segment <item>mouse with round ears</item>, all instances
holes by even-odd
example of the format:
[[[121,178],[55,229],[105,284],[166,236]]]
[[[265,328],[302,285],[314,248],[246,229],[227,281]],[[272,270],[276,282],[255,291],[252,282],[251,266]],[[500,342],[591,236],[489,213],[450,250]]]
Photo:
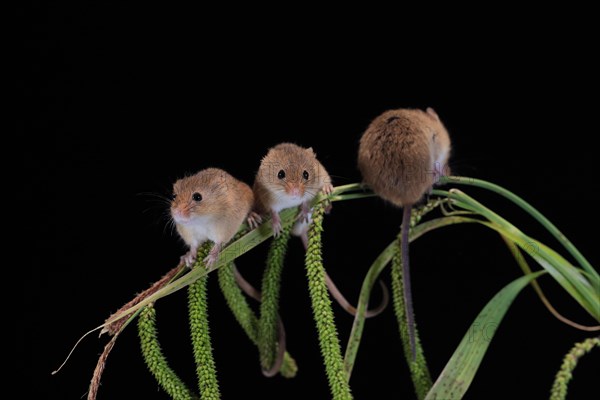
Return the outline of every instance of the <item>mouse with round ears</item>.
[[[274,235],[278,236],[281,231],[281,221],[278,213],[283,209],[301,206],[300,222],[309,220],[310,204],[319,191],[331,195],[333,188],[330,177],[323,165],[318,161],[312,148],[305,148],[292,143],[281,143],[269,149],[261,161],[254,183],[253,188],[255,199],[255,210],[260,215],[271,214]]]
[[[381,198],[399,207],[403,207],[403,212],[401,233],[404,294],[411,350],[414,360],[415,356],[414,319],[411,291],[408,246],[409,226],[412,206],[421,200],[439,180],[440,175],[449,174],[448,161],[451,150],[450,136],[438,115],[431,107],[425,110],[405,108],[386,111],[374,119],[369,125],[361,137],[358,152],[358,167],[363,178],[363,182]]]
[[[291,235],[300,237],[306,250],[308,239],[307,233],[311,222],[311,214],[310,203],[320,190],[327,194],[331,194],[333,188],[330,177],[323,165],[318,161],[312,148],[306,148],[290,143],[281,143],[271,148],[262,160],[256,176],[253,188],[255,196],[256,211],[262,215],[271,214],[274,234],[279,235],[281,228],[281,223],[278,212],[286,208],[301,206],[301,216],[292,226]],[[352,315],[356,315],[356,308],[349,303],[326,272],[325,273],[326,284],[330,292],[337,302],[348,312]],[[365,317],[371,317],[376,316],[386,308],[388,301],[387,288],[382,284],[383,300],[379,306],[366,312]]]
[[[189,247],[189,251],[181,259],[187,266],[191,267],[195,261],[198,247],[208,239],[215,243],[205,260],[206,266],[210,267],[217,261],[221,247],[230,241],[244,222],[254,223],[252,209],[254,201],[253,191],[247,184],[235,178],[224,170],[216,168],[207,168],[193,175],[182,178],[176,181],[173,186],[173,193],[170,208],[171,217],[180,236]]]

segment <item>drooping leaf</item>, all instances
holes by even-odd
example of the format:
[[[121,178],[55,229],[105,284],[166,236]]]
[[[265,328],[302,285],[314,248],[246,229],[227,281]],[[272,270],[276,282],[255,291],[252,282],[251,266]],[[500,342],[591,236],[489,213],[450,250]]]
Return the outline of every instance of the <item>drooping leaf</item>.
[[[461,399],[469,388],[497,329],[507,311],[516,297],[524,287],[528,285],[530,281],[541,275],[545,271],[540,271],[516,279],[498,292],[481,311],[470,327],[428,394],[425,400],[446,400]]]

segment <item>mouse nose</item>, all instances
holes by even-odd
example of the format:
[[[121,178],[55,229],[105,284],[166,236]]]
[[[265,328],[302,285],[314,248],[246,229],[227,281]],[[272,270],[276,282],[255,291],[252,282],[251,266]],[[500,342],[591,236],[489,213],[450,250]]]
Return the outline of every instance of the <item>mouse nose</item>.
[[[294,186],[290,188],[289,193],[292,196],[297,197],[301,197],[302,195],[302,193],[301,188],[297,186]]]
[[[171,210],[171,211],[173,218],[176,222],[185,222],[189,217],[189,215],[183,210],[179,208],[175,208]]]

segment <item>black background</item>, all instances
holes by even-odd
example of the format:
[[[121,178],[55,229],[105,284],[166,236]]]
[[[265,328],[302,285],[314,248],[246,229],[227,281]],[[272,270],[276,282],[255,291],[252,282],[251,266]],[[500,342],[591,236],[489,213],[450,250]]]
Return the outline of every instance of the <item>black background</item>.
[[[24,165],[16,172],[23,186],[17,195],[26,207],[20,215],[25,261],[18,287],[26,294],[19,304],[16,335],[19,371],[29,378],[26,393],[53,399],[78,399],[85,395],[98,356],[108,339],[94,334],[83,340],[61,372],[51,377],[77,339],[174,266],[185,249],[167,223],[164,199],[177,177],[208,167],[220,167],[250,184],[261,159],[269,147],[286,140],[313,147],[337,185],[360,181],[355,162],[358,140],[369,122],[384,110],[401,107],[434,107],[448,128],[453,143],[452,172],[496,182],[522,196],[554,222],[594,265],[598,262],[592,228],[597,219],[590,187],[594,186],[596,150],[587,139],[596,134],[596,110],[586,99],[592,75],[584,28],[563,31],[551,22],[526,32],[527,23],[516,19],[491,27],[486,20],[472,25],[463,37],[422,40],[418,33],[382,32],[376,40],[365,39],[363,22],[329,30],[330,20],[295,23],[283,18],[277,23],[249,19],[241,26],[233,19],[210,29],[211,13],[149,5],[102,4],[24,9],[24,76],[17,82],[25,103],[18,120]],[[501,288],[522,274],[497,235],[481,226],[455,226],[428,234],[412,245],[412,275],[416,317],[432,374],[437,377],[480,309]],[[262,377],[256,351],[228,311],[214,278],[209,281],[211,332],[223,399],[248,398],[330,397],[309,303],[300,242],[291,242],[283,279],[281,310],[287,329],[289,351],[300,364],[296,379]],[[519,295],[501,325],[465,398],[547,398],[556,371],[573,343],[592,335],[562,324],[550,315],[529,287]],[[337,203],[325,221],[324,260],[331,276],[354,303],[369,264],[396,235],[402,212],[376,199]],[[367,323],[350,385],[357,399],[414,398],[392,307]],[[122,335],[108,360],[98,399],[167,398],[143,364],[133,324]],[[171,364],[189,385],[196,384],[188,331],[184,290],[157,303],[160,341]],[[478,189],[463,188],[531,235],[565,253],[543,228],[506,200]],[[588,399],[596,387],[592,373],[599,361],[597,351],[581,361],[570,388],[570,399]],[[557,310],[577,321],[592,325],[592,320],[547,276],[540,281]],[[262,245],[240,259],[237,265],[250,281],[258,285],[268,246]],[[353,319],[333,305],[343,348]],[[504,30],[521,29],[512,40]]]

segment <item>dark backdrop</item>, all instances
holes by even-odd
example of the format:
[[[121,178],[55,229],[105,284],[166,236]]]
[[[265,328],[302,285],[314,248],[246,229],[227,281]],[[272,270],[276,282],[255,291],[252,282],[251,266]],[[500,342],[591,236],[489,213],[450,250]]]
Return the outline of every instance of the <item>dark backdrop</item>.
[[[382,33],[376,41],[365,40],[360,24],[320,33],[313,40],[314,25],[284,21],[268,27],[258,20],[237,30],[204,28],[211,15],[161,6],[94,5],[24,9],[25,76],[17,82],[26,102],[18,127],[23,143],[20,198],[25,197],[24,255],[28,265],[19,281],[26,297],[18,304],[18,370],[29,378],[26,392],[52,399],[79,399],[85,394],[98,356],[108,339],[94,334],[83,340],[61,372],[51,376],[77,339],[174,266],[185,249],[165,220],[166,207],[161,201],[178,177],[208,167],[220,167],[250,184],[266,149],[284,140],[313,147],[337,185],[360,181],[355,162],[358,140],[369,122],[384,110],[401,107],[434,107],[448,128],[453,142],[451,165],[455,173],[493,181],[521,195],[554,222],[593,263],[597,263],[592,225],[598,221],[589,188],[594,184],[596,151],[588,138],[596,134],[596,110],[585,98],[592,75],[585,53],[577,50],[586,36],[582,30],[571,30],[568,36],[550,24],[514,39],[487,37],[480,43],[484,22],[462,37],[419,42],[419,34]],[[412,273],[416,317],[432,373],[438,375],[481,308],[501,288],[522,274],[498,236],[480,226],[455,226],[429,234],[412,245]],[[209,281],[210,321],[219,381],[224,399],[310,397],[324,400],[329,394],[310,308],[300,242],[291,242],[283,279],[281,310],[287,329],[289,351],[300,364],[296,379],[262,377],[256,351],[228,311],[214,278]],[[547,311],[529,287],[521,293],[505,317],[465,398],[547,398],[556,371],[573,343],[591,335],[561,324]],[[369,264],[398,233],[401,212],[377,199],[337,203],[325,222],[324,257],[329,273],[354,303]],[[351,383],[356,399],[413,398],[412,386],[403,357],[392,307],[367,323]],[[167,398],[142,362],[135,327],[131,325],[118,341],[107,363],[98,399]],[[157,303],[159,335],[168,360],[190,386],[195,382],[186,315],[186,296],[183,290]],[[544,229],[506,200],[477,189],[464,188],[528,233],[564,253]],[[552,302],[565,315],[586,325],[594,322],[547,276],[540,280]],[[570,388],[571,399],[590,398],[599,352],[582,360]],[[264,244],[238,260],[239,269],[258,285],[267,248]],[[343,347],[353,319],[333,305]],[[512,29],[528,25],[512,20]],[[389,271],[382,278],[389,284]]]

